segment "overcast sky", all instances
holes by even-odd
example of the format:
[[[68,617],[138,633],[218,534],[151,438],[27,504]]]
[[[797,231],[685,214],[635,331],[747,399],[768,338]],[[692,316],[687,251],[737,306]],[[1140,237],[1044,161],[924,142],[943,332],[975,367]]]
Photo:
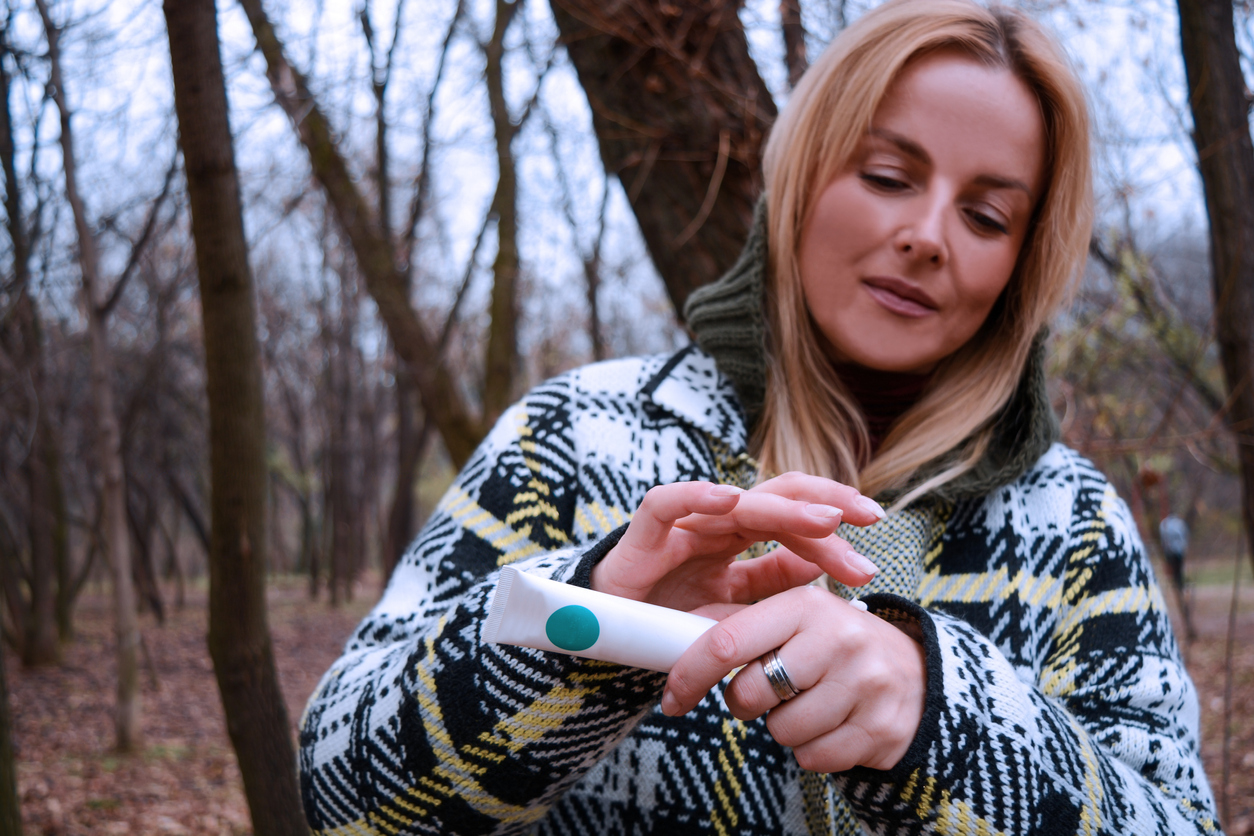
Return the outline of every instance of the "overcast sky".
[[[1186,131],[1187,115],[1175,6],[1163,0],[1109,2],[1023,2],[1060,34],[1088,86],[1097,129],[1099,205],[1104,223],[1132,222],[1145,244],[1203,236],[1204,215]],[[167,46],[159,4],[137,0],[53,2],[58,19],[79,21],[64,36],[67,82],[74,108],[83,184],[93,215],[141,215],[144,199],[157,191],[174,149]],[[544,79],[541,101],[559,131],[559,155],[576,193],[581,230],[574,236],[560,213],[550,137],[535,117],[515,142],[521,173],[522,253],[532,291],[526,313],[531,320],[571,321],[584,315],[577,247],[587,247],[600,201],[603,178],[585,98],[561,56]],[[307,167],[289,124],[274,105],[246,20],[236,3],[221,5],[223,48],[229,78],[233,124],[255,259],[266,280],[316,284],[320,269],[318,212],[286,212],[307,186]],[[473,0],[470,19],[457,38],[437,102],[435,190],[439,223],[424,224],[420,288],[425,302],[447,305],[495,185],[495,161],[482,81],[482,58],[470,35],[488,37],[493,3]],[[358,0],[268,2],[294,63],[305,68],[364,175],[371,151],[372,107],[364,42],[354,15]],[[622,190],[611,182],[605,305],[609,314],[650,328],[620,328],[618,351],[663,351],[680,337],[666,325],[666,297],[646,258]],[[453,0],[408,0],[396,78],[389,93],[398,206],[405,207],[416,166],[421,107],[433,76],[437,49],[454,6]],[[506,63],[509,97],[517,113],[536,86],[535,62],[546,62],[555,32],[546,2],[530,0],[511,30],[510,45],[531,41],[535,55],[516,48]],[[787,99],[776,0],[750,0],[742,13],[755,57],[778,101]],[[828,0],[803,4],[813,51],[838,27]],[[40,127],[45,175],[55,176],[58,164],[56,113],[47,107]],[[18,47],[42,52],[38,19],[19,14],[13,34]],[[494,243],[487,241],[468,310],[483,310]],[[383,42],[390,41],[394,1],[375,0],[373,20]],[[69,249],[62,249],[66,270],[52,270],[52,294],[73,286]],[[846,11],[851,21],[873,3],[849,0]],[[38,102],[40,78],[24,92],[32,110]],[[68,217],[61,217],[60,245],[68,244]],[[1240,37],[1250,40],[1247,20]],[[29,148],[29,131],[18,142]]]

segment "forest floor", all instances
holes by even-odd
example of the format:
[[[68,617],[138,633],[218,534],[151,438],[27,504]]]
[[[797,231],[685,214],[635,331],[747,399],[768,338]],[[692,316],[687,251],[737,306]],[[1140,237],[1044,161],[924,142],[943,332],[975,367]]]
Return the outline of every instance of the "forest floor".
[[[100,590],[85,593],[76,610],[77,637],[59,668],[23,670],[12,653],[6,656],[15,726],[22,817],[27,834],[251,834],[237,763],[228,740],[205,638],[208,623],[204,589],[189,590],[184,608],[171,611],[161,627],[147,614],[141,623],[149,661],[143,668],[143,748],[136,754],[122,757],[111,750],[115,685],[109,600]],[[354,602],[332,610],[325,601],[310,602],[303,581],[281,578],[271,582],[269,619],[292,729],[318,679],[338,655],[345,638],[369,608],[378,585],[367,584]],[[1187,649],[1188,664],[1200,692],[1204,758],[1217,800],[1222,796],[1225,663],[1231,595],[1231,563],[1202,567],[1191,597],[1198,637]],[[1246,577],[1238,611],[1230,718],[1227,834],[1231,836],[1254,834],[1254,583]]]

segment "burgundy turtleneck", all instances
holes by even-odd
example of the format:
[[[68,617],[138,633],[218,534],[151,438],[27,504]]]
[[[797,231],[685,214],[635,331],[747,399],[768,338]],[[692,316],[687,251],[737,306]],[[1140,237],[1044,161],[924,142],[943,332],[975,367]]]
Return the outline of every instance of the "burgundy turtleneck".
[[[836,373],[862,409],[869,435],[872,455],[877,451],[893,423],[920,399],[932,377],[931,372],[923,374],[879,371],[852,364],[839,364],[835,367]]]

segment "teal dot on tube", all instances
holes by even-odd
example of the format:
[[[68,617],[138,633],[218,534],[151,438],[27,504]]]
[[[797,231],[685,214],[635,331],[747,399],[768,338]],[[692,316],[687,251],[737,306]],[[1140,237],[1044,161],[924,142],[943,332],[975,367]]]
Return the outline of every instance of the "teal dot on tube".
[[[573,652],[583,651],[592,646],[598,639],[600,630],[598,620],[592,611],[585,607],[577,605],[568,605],[555,611],[546,622],[546,636],[556,647]]]

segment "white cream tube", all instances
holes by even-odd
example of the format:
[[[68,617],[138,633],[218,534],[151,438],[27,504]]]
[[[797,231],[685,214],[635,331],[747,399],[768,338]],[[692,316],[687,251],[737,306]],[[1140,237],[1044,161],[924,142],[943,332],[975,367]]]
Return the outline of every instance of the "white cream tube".
[[[668,673],[684,651],[717,621],[708,618],[537,577],[508,566],[503,568],[483,632],[483,640],[573,655]]]

